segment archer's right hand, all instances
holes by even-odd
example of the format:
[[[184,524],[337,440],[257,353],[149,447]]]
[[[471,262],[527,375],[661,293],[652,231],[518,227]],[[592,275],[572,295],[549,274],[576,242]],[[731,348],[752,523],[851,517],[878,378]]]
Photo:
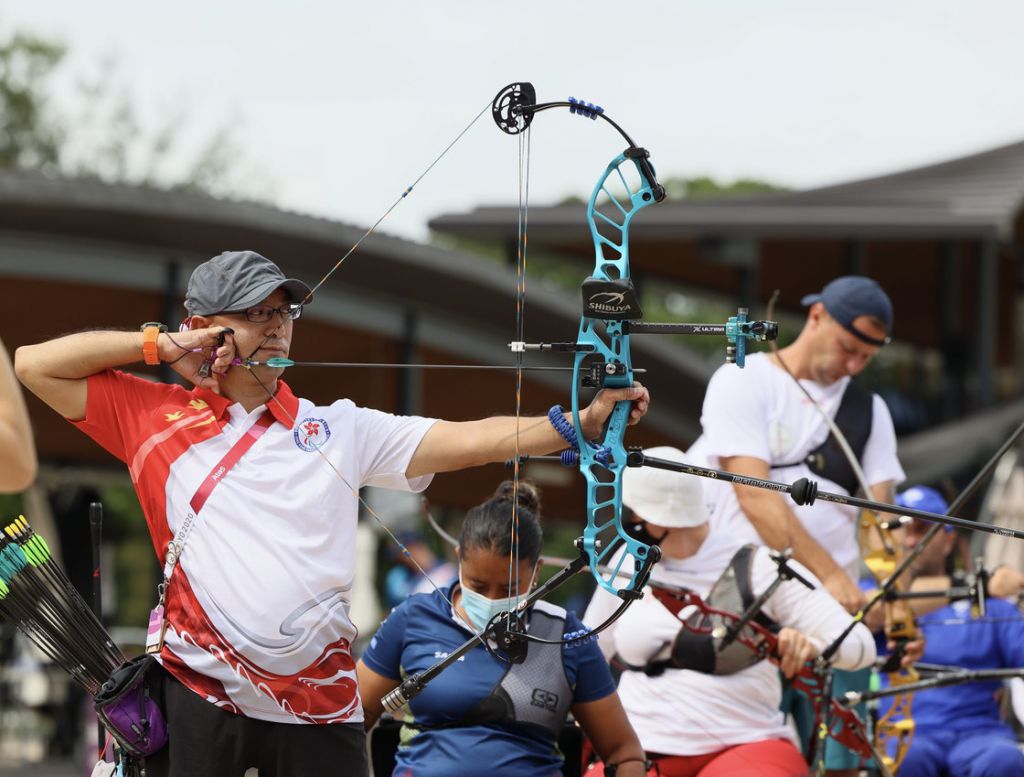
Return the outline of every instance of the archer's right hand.
[[[195,386],[209,389],[220,394],[218,377],[226,374],[232,365],[236,353],[232,329],[220,326],[216,326],[171,333],[163,333],[158,339],[159,356],[161,361],[167,363],[180,375]],[[203,366],[212,359],[208,375],[204,375]]]

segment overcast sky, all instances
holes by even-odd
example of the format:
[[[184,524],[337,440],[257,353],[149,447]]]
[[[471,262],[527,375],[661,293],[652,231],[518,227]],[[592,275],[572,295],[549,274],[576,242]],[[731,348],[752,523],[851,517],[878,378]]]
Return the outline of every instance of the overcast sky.
[[[184,0],[158,6],[136,0],[103,0],[93,3],[0,0],[0,25],[63,40],[70,47],[69,73],[85,73],[111,55],[146,117],[166,116],[185,106],[188,138],[202,137],[229,121],[250,165],[268,178],[273,200],[286,207],[368,226],[504,85],[515,80],[532,80],[540,100],[560,100],[572,95],[599,104],[649,150],[661,176],[757,177],[797,187],[830,183],[927,163],[1024,138],[1024,106],[1018,74],[1024,7],[1020,0],[858,0],[749,0],[499,3],[482,0],[410,0],[361,3],[247,0]],[[422,237],[429,217],[481,205],[516,201],[517,142],[499,132],[486,114],[381,228],[410,237]],[[610,128],[562,113],[540,115],[534,125],[531,203],[540,204],[589,191],[600,170],[624,146]]]

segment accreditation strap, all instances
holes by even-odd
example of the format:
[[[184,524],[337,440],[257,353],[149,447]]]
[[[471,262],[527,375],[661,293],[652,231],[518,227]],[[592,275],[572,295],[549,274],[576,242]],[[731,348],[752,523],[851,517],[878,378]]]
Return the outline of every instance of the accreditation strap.
[[[169,544],[165,562],[162,587],[165,588],[190,534],[196,523],[199,513],[217,486],[263,434],[275,422],[272,413],[264,412],[242,435],[202,481],[189,503],[190,508],[184,521]]]

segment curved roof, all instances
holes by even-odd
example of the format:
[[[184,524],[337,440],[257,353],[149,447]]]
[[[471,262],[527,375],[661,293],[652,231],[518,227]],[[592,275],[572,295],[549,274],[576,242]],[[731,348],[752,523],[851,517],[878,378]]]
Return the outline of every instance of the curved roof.
[[[820,237],[907,238],[1010,238],[1024,198],[1024,141],[970,155],[882,176],[811,189],[747,197],[670,201],[642,213],[643,230],[647,238],[698,234]],[[481,207],[464,214],[446,214],[432,220],[429,227],[437,231],[477,238],[496,239],[505,224],[514,224],[512,207]],[[562,206],[543,207],[531,206],[530,217],[532,237],[556,241],[576,235],[582,221],[578,208]]]
[[[36,174],[0,172],[0,273],[22,275],[54,273],[83,280],[102,270],[101,256],[131,252],[137,269],[139,256],[151,258],[157,269],[126,279],[127,263],[107,272],[124,284],[160,289],[163,263],[172,257],[188,268],[226,249],[252,247],[279,261],[290,275],[308,279],[321,277],[363,234],[364,228],[250,202],[216,199],[192,193],[104,183],[96,180],[52,178]],[[506,344],[513,330],[513,272],[507,265],[375,232],[328,282],[309,315],[354,325],[391,327],[393,337],[401,331],[403,310],[414,309],[425,322],[420,336],[442,338],[433,344],[479,362],[511,363]],[[686,441],[697,435],[699,409],[710,367],[688,351],[646,337],[634,344],[634,365],[650,370],[644,380],[662,400],[652,407],[650,420],[668,435]],[[579,299],[535,284],[527,291],[527,338],[540,341],[571,341],[579,323]],[[69,242],[97,261],[48,265],[43,259],[26,263],[2,248],[2,241],[39,239]],[[561,376],[537,379],[551,385],[566,386]]]

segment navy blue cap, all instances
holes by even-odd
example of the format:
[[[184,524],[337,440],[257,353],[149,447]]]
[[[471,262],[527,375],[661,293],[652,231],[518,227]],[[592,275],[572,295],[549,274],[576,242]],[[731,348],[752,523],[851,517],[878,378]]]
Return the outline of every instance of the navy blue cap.
[[[834,320],[838,322],[842,327],[862,341],[875,346],[886,345],[890,340],[888,334],[892,332],[893,308],[889,297],[876,281],[863,276],[843,276],[830,281],[820,293],[803,296],[801,302],[805,307],[820,301]],[[856,328],[853,323],[856,318],[864,315],[871,316],[879,320],[883,325],[887,335],[884,339],[875,338]]]

